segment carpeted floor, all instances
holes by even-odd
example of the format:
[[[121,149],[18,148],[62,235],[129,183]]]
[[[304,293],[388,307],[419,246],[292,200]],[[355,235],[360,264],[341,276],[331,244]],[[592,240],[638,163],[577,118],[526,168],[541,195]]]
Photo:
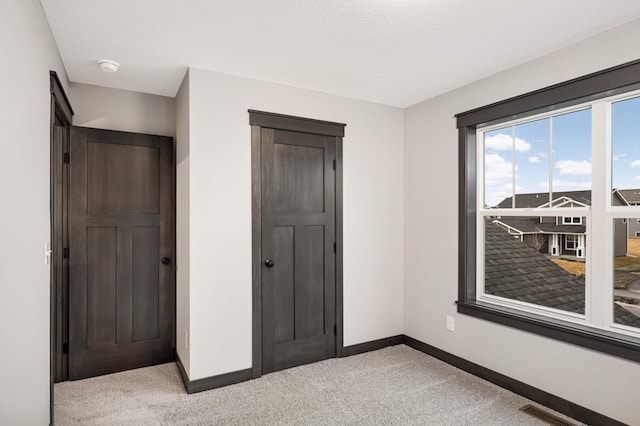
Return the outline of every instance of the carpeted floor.
[[[171,363],[73,382],[55,384],[55,425],[62,425],[313,425],[543,425],[546,424],[518,410],[530,401],[406,346],[401,345],[346,358],[329,360],[266,375],[259,379],[187,396],[175,364]]]

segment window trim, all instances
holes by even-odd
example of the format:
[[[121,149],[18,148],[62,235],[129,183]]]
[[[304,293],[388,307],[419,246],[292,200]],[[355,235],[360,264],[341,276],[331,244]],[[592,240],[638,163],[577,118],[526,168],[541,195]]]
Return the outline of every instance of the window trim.
[[[577,236],[573,234],[565,234],[565,250],[567,250],[576,251],[578,242],[577,240]],[[569,246],[570,241],[573,245],[574,246],[570,247]]]
[[[582,225],[582,217],[580,216],[563,216],[562,219],[562,224],[565,225]],[[574,221],[574,219],[578,219],[578,222]]]
[[[523,118],[625,93],[640,88],[640,60],[624,64],[465,112],[456,115],[458,133],[459,155],[458,163],[459,177],[459,226],[458,271],[459,281],[457,307],[458,312],[516,328],[638,362],[640,358],[640,339],[624,335],[517,310],[476,301],[476,269],[477,201],[476,187],[478,174],[476,132],[477,128]]]

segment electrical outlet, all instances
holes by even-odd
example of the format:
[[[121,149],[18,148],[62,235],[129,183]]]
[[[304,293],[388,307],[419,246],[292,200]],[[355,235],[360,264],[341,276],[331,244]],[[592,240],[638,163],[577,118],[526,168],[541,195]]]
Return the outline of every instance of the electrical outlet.
[[[447,315],[446,318],[446,329],[449,331],[454,332],[455,330],[454,317],[449,315]]]
[[[188,330],[186,329],[184,329],[184,343],[185,349],[188,349]]]

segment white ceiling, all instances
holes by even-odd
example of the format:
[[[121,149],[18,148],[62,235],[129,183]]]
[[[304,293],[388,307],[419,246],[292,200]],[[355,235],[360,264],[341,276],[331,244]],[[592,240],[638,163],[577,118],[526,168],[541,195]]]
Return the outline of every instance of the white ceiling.
[[[41,0],[69,77],[71,81],[174,97],[188,66],[345,96],[400,107],[405,107],[555,50],[640,17],[640,1],[634,0],[67,0]],[[122,63],[119,73],[108,74],[101,71],[96,62],[104,57]]]

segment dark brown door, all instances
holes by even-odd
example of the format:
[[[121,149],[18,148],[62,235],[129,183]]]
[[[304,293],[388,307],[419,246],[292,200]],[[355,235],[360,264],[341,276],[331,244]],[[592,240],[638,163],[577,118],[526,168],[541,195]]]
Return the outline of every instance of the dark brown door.
[[[174,234],[173,142],[171,138],[85,128],[71,127],[69,157],[69,376],[72,380],[171,361],[174,321]]]
[[[332,357],[336,355],[336,339],[334,334],[335,314],[336,281],[334,244],[335,240],[335,173],[334,168],[336,137],[261,128],[262,204],[262,233],[263,373],[275,371]]]

